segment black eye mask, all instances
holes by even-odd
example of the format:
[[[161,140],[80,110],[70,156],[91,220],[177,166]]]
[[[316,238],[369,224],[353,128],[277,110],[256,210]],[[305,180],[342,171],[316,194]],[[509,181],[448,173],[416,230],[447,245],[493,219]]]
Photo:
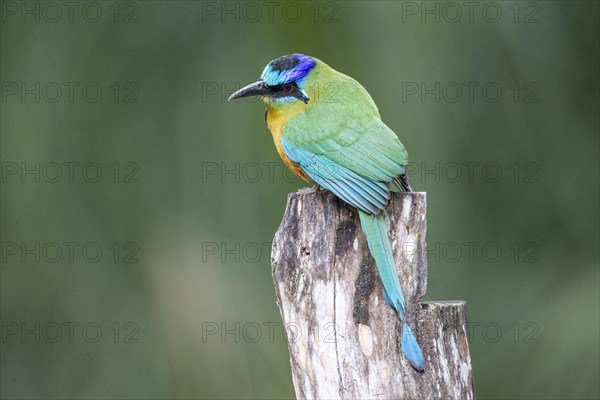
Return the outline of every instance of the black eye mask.
[[[267,86],[269,90],[269,97],[276,99],[279,98],[289,97],[293,97],[306,103],[310,100],[301,89],[297,86],[296,82],[292,82],[273,86]]]

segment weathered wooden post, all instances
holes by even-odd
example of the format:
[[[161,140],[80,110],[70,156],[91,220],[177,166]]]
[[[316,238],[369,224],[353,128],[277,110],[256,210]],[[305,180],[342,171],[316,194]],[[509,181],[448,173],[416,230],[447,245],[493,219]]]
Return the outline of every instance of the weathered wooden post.
[[[422,348],[426,361],[425,372],[419,373],[412,368],[400,350],[401,325],[396,312],[385,304],[382,298],[381,285],[355,210],[336,198],[328,191],[304,189],[289,195],[285,215],[274,239],[272,253],[272,270],[280,311],[287,330],[293,381],[297,398],[332,399],[468,399],[473,398],[472,374],[466,327],[466,309],[464,301],[418,302],[426,292],[427,275],[426,252],[426,193],[394,193],[385,214],[395,258],[408,309],[409,321]]]

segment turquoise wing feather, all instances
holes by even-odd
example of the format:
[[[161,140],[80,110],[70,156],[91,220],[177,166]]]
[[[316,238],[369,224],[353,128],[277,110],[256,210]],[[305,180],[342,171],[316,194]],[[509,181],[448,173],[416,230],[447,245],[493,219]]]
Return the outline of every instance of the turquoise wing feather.
[[[289,158],[298,163],[307,174],[319,185],[329,190],[346,202],[360,210],[373,214],[378,214],[388,202],[390,195],[387,183],[371,180],[358,174],[350,169],[341,165],[321,154],[316,154],[290,144],[286,139],[282,137],[282,145]]]
[[[375,181],[392,182],[394,178],[404,173],[408,158],[406,150],[395,134],[380,119],[373,119],[365,122],[347,121],[340,125],[327,124],[327,127],[320,127],[318,131],[331,130],[320,135],[308,134],[304,129],[297,127],[303,123],[287,124],[283,136],[288,144],[304,151],[323,156],[339,165],[350,169],[364,177]],[[293,118],[307,118],[303,114]],[[307,115],[312,107],[305,111]]]

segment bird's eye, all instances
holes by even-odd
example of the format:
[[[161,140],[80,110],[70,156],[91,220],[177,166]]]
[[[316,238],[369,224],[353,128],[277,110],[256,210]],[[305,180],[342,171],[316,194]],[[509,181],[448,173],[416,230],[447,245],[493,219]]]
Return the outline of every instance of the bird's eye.
[[[288,84],[283,85],[283,90],[285,93],[289,93],[292,89],[293,85],[288,83]]]

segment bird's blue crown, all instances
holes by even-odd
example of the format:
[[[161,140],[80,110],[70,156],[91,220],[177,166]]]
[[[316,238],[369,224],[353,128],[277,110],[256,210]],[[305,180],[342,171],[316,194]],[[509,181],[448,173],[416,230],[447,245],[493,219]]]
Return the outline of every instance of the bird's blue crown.
[[[283,56],[269,62],[261,74],[261,78],[267,85],[272,86],[288,83],[299,80],[305,77],[316,64],[315,60],[311,57],[300,53],[296,53]]]

